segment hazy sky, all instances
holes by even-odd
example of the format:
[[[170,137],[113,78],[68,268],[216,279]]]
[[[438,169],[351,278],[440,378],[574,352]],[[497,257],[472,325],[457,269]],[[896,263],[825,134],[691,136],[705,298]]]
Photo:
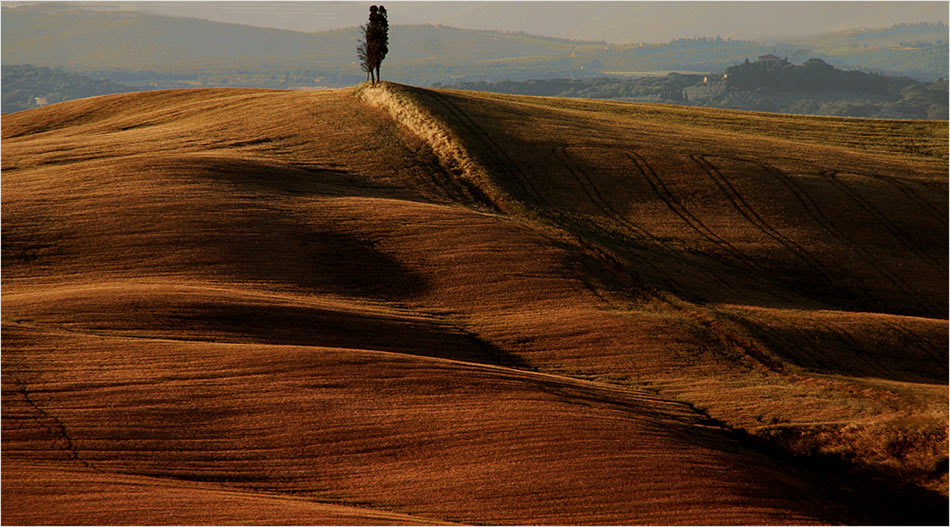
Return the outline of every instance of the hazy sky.
[[[712,36],[765,40],[798,36],[862,27],[887,27],[899,22],[948,22],[949,2],[677,2],[509,2],[421,2],[380,0],[376,2],[343,1],[339,2],[99,2],[82,4],[124,8],[175,16],[185,16],[266,27],[306,31],[318,31],[364,24],[370,3],[387,3],[391,24],[443,24],[462,28],[512,31],[582,40],[602,40],[612,42],[664,42],[678,37]]]

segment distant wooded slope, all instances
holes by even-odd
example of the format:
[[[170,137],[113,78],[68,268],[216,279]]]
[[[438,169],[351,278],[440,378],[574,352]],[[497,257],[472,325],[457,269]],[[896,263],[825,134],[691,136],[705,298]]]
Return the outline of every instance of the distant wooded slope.
[[[3,65],[2,71],[2,113],[15,112],[47,104],[93,96],[133,91],[133,88],[104,79],[96,79],[73,72],[43,67],[36,67],[29,65]]]
[[[453,87],[459,89],[526,95],[611,99],[799,114],[912,119],[948,119],[948,82],[944,80],[929,82],[918,82],[906,77],[893,77],[856,71],[838,70],[819,59],[810,59],[800,66],[782,60],[749,62],[727,68],[724,76],[670,73],[664,76],[621,78],[602,77],[591,79],[536,79],[524,81],[436,83],[435,87]]]

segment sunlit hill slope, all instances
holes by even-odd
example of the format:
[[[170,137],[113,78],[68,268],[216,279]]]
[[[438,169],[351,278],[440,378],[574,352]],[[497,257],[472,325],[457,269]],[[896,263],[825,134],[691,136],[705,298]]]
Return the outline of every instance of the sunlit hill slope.
[[[159,91],[85,99],[4,116],[2,126],[2,472],[3,524],[276,523],[651,523],[946,523],[947,517],[948,306],[947,123],[808,118],[650,105],[433,91],[388,84],[322,92],[239,90]]]

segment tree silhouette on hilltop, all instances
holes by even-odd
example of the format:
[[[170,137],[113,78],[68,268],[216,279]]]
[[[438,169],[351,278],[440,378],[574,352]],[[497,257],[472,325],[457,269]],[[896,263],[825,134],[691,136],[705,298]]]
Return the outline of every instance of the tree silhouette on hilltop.
[[[361,68],[374,84],[380,80],[380,66],[388,52],[388,17],[385,7],[373,5],[370,9],[369,20],[368,24],[360,27],[363,37],[359,42],[357,50]]]

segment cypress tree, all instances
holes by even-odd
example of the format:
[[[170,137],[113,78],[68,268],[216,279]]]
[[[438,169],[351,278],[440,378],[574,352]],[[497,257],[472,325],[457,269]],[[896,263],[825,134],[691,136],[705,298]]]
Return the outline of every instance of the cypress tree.
[[[364,37],[359,42],[357,49],[358,56],[362,70],[367,73],[369,78],[374,84],[380,80],[380,66],[388,51],[388,15],[384,6],[372,5],[370,9],[368,25],[359,27]]]

